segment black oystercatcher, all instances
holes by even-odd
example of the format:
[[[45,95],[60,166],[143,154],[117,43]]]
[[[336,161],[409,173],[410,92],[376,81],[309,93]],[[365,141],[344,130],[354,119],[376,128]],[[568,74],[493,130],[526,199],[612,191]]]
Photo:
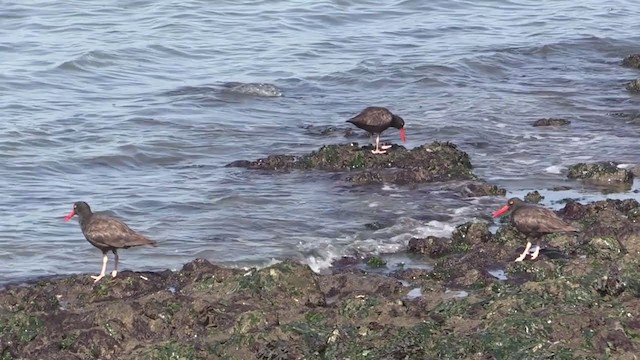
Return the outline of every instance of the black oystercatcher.
[[[404,120],[399,116],[392,114],[387,108],[381,107],[367,107],[360,114],[346,121],[353,124],[359,128],[369,132],[371,136],[376,135],[376,148],[371,152],[375,154],[383,154],[387,152],[384,150],[391,148],[391,145],[379,145],[381,133],[390,127],[396,128],[400,130],[400,136],[403,142],[406,142],[404,127]]]
[[[103,253],[103,264],[101,273],[97,276],[91,276],[96,282],[105,276],[107,262],[108,260],[107,253],[112,250],[115,260],[115,266],[111,276],[116,278],[119,256],[118,258],[117,250],[136,246],[147,245],[157,246],[155,241],[149,239],[131,229],[124,223],[114,218],[105,215],[93,214],[89,206],[86,202],[76,202],[73,206],[73,210],[65,217],[64,222],[70,220],[73,216],[78,215],[81,229],[86,239],[94,246],[100,249]]]
[[[523,202],[520,198],[515,197],[508,200],[508,204],[492,214],[493,219],[511,211],[511,221],[518,231],[528,236],[538,238],[548,233],[569,232],[576,232],[580,230],[567,223],[559,217],[552,210]],[[529,252],[532,244],[528,241],[524,251],[515,261],[522,261]],[[537,244],[536,248],[531,255],[531,259],[537,258],[540,248]]]

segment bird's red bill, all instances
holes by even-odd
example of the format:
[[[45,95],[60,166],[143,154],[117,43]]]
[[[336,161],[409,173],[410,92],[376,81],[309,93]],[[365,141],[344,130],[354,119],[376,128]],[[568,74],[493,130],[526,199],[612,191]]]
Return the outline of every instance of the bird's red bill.
[[[492,217],[495,218],[500,216],[507,212],[509,209],[509,207],[510,206],[506,205],[500,209],[492,214]]]
[[[400,130],[400,136],[403,142],[406,142],[405,131],[404,127],[403,129],[402,127]]]
[[[65,222],[69,221],[75,214],[75,212],[73,209],[64,219]]]

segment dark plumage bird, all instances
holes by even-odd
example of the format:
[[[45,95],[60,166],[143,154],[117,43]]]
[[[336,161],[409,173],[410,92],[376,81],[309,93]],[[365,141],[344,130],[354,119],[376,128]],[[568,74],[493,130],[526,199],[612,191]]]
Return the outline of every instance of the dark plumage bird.
[[[379,145],[381,133],[390,127],[396,128],[400,130],[400,136],[403,142],[406,142],[404,127],[405,124],[403,119],[399,116],[392,114],[387,108],[381,107],[367,107],[357,115],[346,121],[353,124],[359,128],[369,132],[371,136],[376,136],[376,146],[372,153],[377,154],[382,154],[387,152],[384,150],[391,148],[391,145]]]
[[[110,250],[114,253],[115,266],[112,272],[112,277],[116,277],[119,258],[117,252],[118,249],[125,249],[130,247],[146,245],[157,246],[156,242],[147,238],[131,229],[124,223],[114,218],[105,215],[93,214],[87,202],[76,202],[73,206],[73,210],[65,217],[64,222],[70,220],[73,216],[78,215],[80,227],[86,239],[94,246],[101,250],[103,254],[103,265],[100,275],[96,276],[91,276],[96,282],[105,276],[107,261],[108,261],[107,254]]]
[[[579,230],[573,226],[567,223],[559,217],[552,210],[523,202],[520,198],[515,197],[508,200],[507,205],[492,214],[493,219],[500,216],[510,211],[510,215],[511,221],[518,231],[528,236],[539,238],[545,234],[563,232],[578,232]],[[515,261],[522,261],[529,252],[532,244],[528,241],[524,251]],[[540,248],[537,244],[536,248],[531,256],[531,260],[537,258]]]

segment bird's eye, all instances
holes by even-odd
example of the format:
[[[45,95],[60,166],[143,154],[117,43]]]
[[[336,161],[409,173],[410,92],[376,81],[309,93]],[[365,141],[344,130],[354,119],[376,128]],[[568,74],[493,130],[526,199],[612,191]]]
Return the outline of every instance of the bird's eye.
[[[508,205],[509,203],[509,205],[513,205],[513,201],[509,201]]]

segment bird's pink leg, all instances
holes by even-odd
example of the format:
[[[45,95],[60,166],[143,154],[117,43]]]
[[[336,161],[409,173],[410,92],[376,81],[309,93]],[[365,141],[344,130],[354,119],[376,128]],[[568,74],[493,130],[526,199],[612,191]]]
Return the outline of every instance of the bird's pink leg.
[[[102,269],[100,275],[96,276],[92,276],[90,277],[94,279],[94,283],[98,281],[104,277],[105,275],[108,258],[106,253],[103,253],[103,264]]]
[[[540,248],[540,246],[536,245],[535,249],[532,254],[531,257],[532,260],[537,258],[539,254]]]
[[[379,145],[380,135],[378,134],[376,134],[376,146],[375,150],[372,150],[372,153],[375,154],[383,154],[387,152],[383,150],[379,150]]]
[[[385,150],[392,148],[393,145],[386,145],[382,144],[384,145],[380,145],[380,149]]]
[[[114,257],[115,265],[114,269],[111,274],[114,278],[117,276],[118,268],[119,257],[117,253],[117,250],[114,249],[113,251]]]
[[[527,242],[526,246],[522,254],[516,259],[515,258],[515,262],[519,262],[524,260],[524,259],[528,253],[530,249],[532,244],[529,242]]]

